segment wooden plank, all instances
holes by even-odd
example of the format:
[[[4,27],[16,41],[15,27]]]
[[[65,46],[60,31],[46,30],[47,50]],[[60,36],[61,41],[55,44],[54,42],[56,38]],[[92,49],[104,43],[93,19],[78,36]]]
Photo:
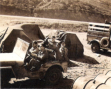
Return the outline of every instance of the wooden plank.
[[[110,30],[107,28],[103,28],[91,26],[87,27],[91,30],[102,30],[100,31],[104,30],[109,32]]]
[[[108,32],[94,31],[89,30],[88,33],[90,35],[100,36],[105,37],[109,37],[110,35],[110,33]]]
[[[89,23],[89,25],[96,25],[105,26],[109,26],[110,28],[110,24],[98,23]]]

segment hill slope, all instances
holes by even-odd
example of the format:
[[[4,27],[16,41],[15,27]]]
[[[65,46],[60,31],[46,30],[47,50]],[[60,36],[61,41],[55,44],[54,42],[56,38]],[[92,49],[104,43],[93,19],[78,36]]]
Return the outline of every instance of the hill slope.
[[[109,0],[0,0],[0,2],[1,6],[0,4],[1,11],[0,9],[0,14],[7,14],[18,15],[35,16],[39,17],[54,18],[61,19],[78,20],[83,21],[100,22],[105,22],[103,21],[107,18],[109,19],[111,15],[111,1]]]

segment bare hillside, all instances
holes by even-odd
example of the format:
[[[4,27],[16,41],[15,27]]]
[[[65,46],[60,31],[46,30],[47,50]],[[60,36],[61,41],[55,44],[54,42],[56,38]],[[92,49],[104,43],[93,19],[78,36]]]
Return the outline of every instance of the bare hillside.
[[[0,9],[1,7],[0,14],[3,14],[15,15],[32,16],[41,17],[50,18],[63,19],[76,20],[83,21],[100,22],[104,22],[104,21],[106,18],[110,20],[111,18],[111,1],[109,0],[0,0]]]

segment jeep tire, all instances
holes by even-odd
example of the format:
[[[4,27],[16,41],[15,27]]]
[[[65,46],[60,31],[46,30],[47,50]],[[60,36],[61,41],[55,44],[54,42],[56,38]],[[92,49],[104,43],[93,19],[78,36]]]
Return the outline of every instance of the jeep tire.
[[[91,44],[91,49],[93,53],[98,53],[100,51],[100,47],[98,43],[95,42]]]
[[[58,83],[63,77],[62,72],[59,68],[52,68],[48,70],[45,77],[46,81],[47,84],[50,85],[54,85]]]

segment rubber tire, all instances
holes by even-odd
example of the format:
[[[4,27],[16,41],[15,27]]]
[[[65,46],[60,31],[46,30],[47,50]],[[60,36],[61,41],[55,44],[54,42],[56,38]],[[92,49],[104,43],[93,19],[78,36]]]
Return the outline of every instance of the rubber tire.
[[[107,53],[109,51],[107,49],[103,49],[104,53]]]
[[[109,41],[108,37],[103,37],[100,42],[101,46],[104,47],[108,47],[109,45]],[[107,41],[107,44],[104,45],[104,41]]]
[[[100,47],[98,43],[92,43],[91,45],[91,49],[93,53],[98,53],[100,51]]]
[[[52,68],[48,70],[45,77],[46,83],[49,85],[54,85],[58,83],[63,77],[62,72],[59,68]]]

